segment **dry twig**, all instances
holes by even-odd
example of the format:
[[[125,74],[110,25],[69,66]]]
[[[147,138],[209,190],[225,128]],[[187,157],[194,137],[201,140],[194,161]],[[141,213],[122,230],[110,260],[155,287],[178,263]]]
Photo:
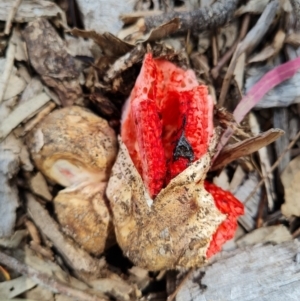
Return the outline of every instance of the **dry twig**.
[[[31,241],[30,244],[30,248],[44,257],[52,261],[54,260],[53,252],[51,250],[44,247],[38,244],[35,241]]]
[[[145,23],[145,30],[148,31],[170,21],[175,18],[179,18],[181,24],[180,31],[186,31],[190,29],[198,33],[202,31],[212,29],[223,25],[227,23],[232,17],[237,7],[240,0],[218,0],[210,6],[207,6],[194,11],[186,12],[176,12],[174,11],[160,15],[147,17],[144,19]]]
[[[59,293],[75,299],[79,301],[108,301],[105,299],[97,296],[93,296],[85,292],[78,290],[66,285],[63,283],[50,277],[46,274],[36,270],[31,267],[20,262],[16,259],[7,255],[0,251],[0,263],[8,267],[21,274],[25,275],[41,286],[46,288],[55,293]]]
[[[36,116],[25,124],[23,130],[21,134],[21,136],[24,136],[29,132],[44,118],[56,107],[56,104],[54,102],[50,102],[46,104]]]
[[[33,114],[48,102],[50,101],[50,99],[48,95],[43,92],[34,97],[28,101],[17,106],[0,124],[0,141],[6,137],[11,131],[27,118]]]
[[[37,226],[41,232],[50,239],[61,255],[71,267],[77,271],[88,273],[93,273],[94,275],[98,275],[101,273],[101,269],[103,265],[101,261],[97,259],[93,258],[86,252],[82,249],[74,245],[68,240],[64,237],[62,233],[59,231],[58,226],[54,220],[50,216],[46,209],[44,209],[40,203],[36,201],[32,194],[26,194],[27,204],[27,209],[30,216]]]
[[[41,244],[41,240],[39,232],[35,225],[29,220],[26,220],[25,223],[27,229],[32,239],[35,243],[40,245]]]
[[[9,35],[12,25],[12,23],[20,5],[22,1],[23,0],[15,0],[15,2],[12,7],[8,15],[5,26],[4,33],[5,35]]]

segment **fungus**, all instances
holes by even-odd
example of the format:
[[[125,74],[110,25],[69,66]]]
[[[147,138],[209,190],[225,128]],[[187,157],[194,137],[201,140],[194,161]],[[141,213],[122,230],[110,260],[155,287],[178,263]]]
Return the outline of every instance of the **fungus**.
[[[122,120],[121,136],[119,140],[120,148],[107,188],[107,193],[112,211],[116,237],[125,254],[138,266],[151,270],[198,267],[203,265],[207,259],[220,250],[225,241],[232,238],[236,229],[238,216],[243,214],[243,205],[230,193],[224,191],[205,180],[216,145],[217,137],[213,128],[213,103],[206,86],[198,84],[195,74],[190,70],[186,71],[165,60],[153,59],[150,52],[145,57],[142,68],[130,96],[125,105]]]
[[[112,242],[113,236],[112,222],[105,195],[105,191],[111,168],[113,164],[118,150],[116,135],[105,120],[83,108],[74,106],[56,110],[51,113],[34,128],[27,141],[35,165],[49,180],[67,188],[60,191],[54,200],[55,213],[64,233],[71,237],[87,251],[95,255],[101,254],[108,245]]]

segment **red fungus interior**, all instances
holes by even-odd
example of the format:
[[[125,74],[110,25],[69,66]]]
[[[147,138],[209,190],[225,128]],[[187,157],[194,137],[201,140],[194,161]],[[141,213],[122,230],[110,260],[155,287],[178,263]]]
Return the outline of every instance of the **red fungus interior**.
[[[193,71],[189,70],[186,71],[165,60],[153,59],[149,52],[145,57],[142,68],[131,94],[124,108],[121,135],[135,166],[142,177],[145,185],[151,197],[155,198],[162,188],[166,186],[170,180],[187,168],[191,163],[200,158],[207,152],[213,129],[212,115],[213,109],[213,103],[208,94],[207,87],[203,85],[199,85]],[[224,242],[233,237],[237,226],[236,218],[243,213],[243,206],[233,195],[207,182],[204,187],[213,195],[217,207],[221,212],[227,215],[227,219],[221,224],[213,237],[207,252],[208,258],[219,251]]]
[[[213,104],[211,99],[208,95],[207,87],[203,85],[198,85],[197,79],[191,70],[186,71],[165,60],[155,60],[149,52],[145,57],[141,71],[127,104],[123,117],[122,132],[122,139],[128,149],[134,164],[141,175],[151,197],[155,198],[161,189],[167,185],[169,181],[185,169],[190,164],[207,152],[209,140],[212,134],[212,116]]]

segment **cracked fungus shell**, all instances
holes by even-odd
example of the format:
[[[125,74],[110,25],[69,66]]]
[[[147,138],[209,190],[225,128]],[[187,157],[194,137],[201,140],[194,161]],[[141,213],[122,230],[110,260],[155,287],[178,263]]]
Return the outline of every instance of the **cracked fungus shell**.
[[[85,109],[73,106],[57,110],[48,115],[31,133],[27,141],[32,157],[37,168],[50,180],[67,188],[60,191],[54,200],[55,211],[63,231],[72,238],[87,251],[96,255],[101,254],[113,238],[112,222],[106,203],[105,191],[109,174],[117,153],[117,140],[115,134],[106,121]]]
[[[213,235],[226,216],[216,208],[213,198],[203,187],[203,183],[210,164],[210,154],[208,153],[191,165],[171,181],[166,188],[162,189],[153,202],[148,193],[141,177],[131,159],[124,143],[120,140],[120,149],[108,184],[107,191],[114,217],[115,234],[118,242],[124,252],[136,265],[152,271],[157,270],[177,268],[183,267],[187,268],[201,266],[206,262],[206,253]]]
[[[111,168],[116,156],[117,150],[117,140],[114,131],[109,126],[107,121],[97,116],[86,109],[74,106],[56,110],[49,114],[32,132],[27,143],[30,149],[32,157],[38,169],[44,173],[48,178],[61,185],[67,187],[76,183],[81,183],[85,181],[94,181],[97,179],[100,181],[107,181]]]
[[[206,86],[199,85],[192,70],[184,70],[165,60],[153,59],[151,53],[145,55],[141,71],[123,111],[120,143],[121,147],[108,184],[107,193],[112,210],[117,241],[127,256],[137,265],[152,270],[199,267],[211,256],[220,250],[223,244],[234,235],[237,225],[237,217],[243,213],[243,207],[230,193],[204,181],[211,163],[211,157],[215,149],[216,137],[212,121],[213,103]]]

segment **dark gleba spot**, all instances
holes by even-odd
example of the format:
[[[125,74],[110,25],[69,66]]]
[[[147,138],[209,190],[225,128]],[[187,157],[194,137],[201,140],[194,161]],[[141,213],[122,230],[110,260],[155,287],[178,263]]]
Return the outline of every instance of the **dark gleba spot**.
[[[186,118],[184,118],[183,122],[183,126],[182,133],[174,149],[173,154],[174,161],[178,160],[180,156],[181,157],[188,159],[189,163],[193,162],[194,160],[194,153],[192,147],[186,138],[184,133],[184,129],[186,121]]]

